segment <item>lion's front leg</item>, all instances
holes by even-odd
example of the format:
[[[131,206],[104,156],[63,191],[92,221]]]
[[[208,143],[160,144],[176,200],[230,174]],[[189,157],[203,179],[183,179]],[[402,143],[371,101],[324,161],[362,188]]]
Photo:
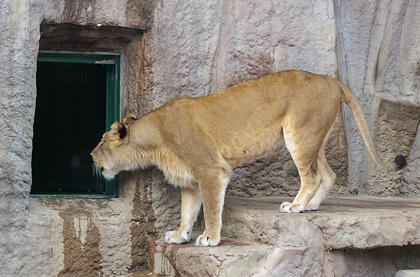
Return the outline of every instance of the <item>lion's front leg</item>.
[[[181,213],[181,223],[180,228],[176,231],[170,231],[164,234],[164,238],[165,242],[170,243],[179,244],[186,243],[190,241],[193,225],[196,220],[202,204],[202,199],[200,191],[198,187],[196,188],[183,188],[181,191],[182,202]]]
[[[205,224],[205,229],[202,235],[197,238],[195,242],[195,246],[217,246],[220,242],[221,238],[222,218],[222,214],[224,202],[225,190],[229,181],[229,178],[224,176],[224,174],[220,174],[218,178],[214,178],[210,179],[210,182],[206,182],[200,183],[200,187],[203,198],[203,204]]]

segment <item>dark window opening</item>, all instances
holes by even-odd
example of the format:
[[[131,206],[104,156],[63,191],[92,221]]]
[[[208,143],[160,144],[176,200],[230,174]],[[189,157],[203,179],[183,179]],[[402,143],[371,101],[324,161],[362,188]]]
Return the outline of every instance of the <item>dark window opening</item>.
[[[84,56],[64,55],[60,54],[57,60],[57,55],[47,54],[49,55],[39,55],[37,71],[37,94],[34,127],[32,166],[32,196],[81,197],[114,197],[118,195],[118,186],[116,182],[105,181],[101,176],[95,176],[93,170],[93,164],[90,153],[100,140],[103,134],[109,127],[109,123],[119,119],[114,109],[119,107],[117,91],[118,70],[115,63],[101,61],[102,57],[85,56],[89,58],[84,60]]]

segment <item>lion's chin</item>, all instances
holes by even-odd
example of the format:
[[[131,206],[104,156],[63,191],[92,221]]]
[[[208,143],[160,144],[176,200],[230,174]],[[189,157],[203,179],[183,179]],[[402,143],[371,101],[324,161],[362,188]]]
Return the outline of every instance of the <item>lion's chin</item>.
[[[107,180],[111,180],[115,178],[115,177],[118,173],[119,172],[114,172],[110,170],[104,170],[102,173],[103,177]]]

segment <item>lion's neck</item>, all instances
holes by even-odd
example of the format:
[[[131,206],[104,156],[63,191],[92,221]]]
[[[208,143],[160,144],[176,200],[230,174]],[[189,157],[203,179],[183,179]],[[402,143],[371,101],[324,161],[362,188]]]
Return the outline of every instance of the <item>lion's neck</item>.
[[[193,182],[193,178],[191,172],[186,164],[178,157],[174,154],[167,148],[163,146],[151,148],[139,147],[138,146],[128,151],[131,158],[131,163],[130,170],[134,170],[140,168],[145,168],[149,166],[154,165],[158,167],[164,174],[167,181],[173,185],[182,187],[187,186],[191,186]]]

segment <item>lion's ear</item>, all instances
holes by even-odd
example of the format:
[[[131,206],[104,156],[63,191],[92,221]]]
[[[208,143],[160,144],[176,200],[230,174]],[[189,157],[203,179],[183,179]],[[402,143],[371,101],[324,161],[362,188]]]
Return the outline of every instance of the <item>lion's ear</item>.
[[[137,120],[137,119],[134,113],[131,113],[127,115],[123,120],[123,124],[127,126],[128,126],[133,123],[133,122]]]
[[[111,125],[111,129],[109,132],[109,139],[114,143],[116,147],[121,145],[123,140],[127,134],[127,129],[124,125],[117,121],[116,121]]]

